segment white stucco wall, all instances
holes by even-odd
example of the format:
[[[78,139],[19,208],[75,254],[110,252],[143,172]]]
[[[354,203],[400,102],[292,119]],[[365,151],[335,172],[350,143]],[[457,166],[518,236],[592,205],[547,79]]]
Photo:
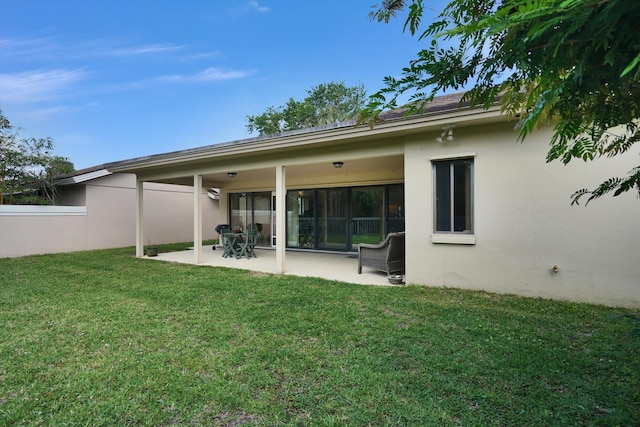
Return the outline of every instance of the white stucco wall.
[[[37,254],[131,246],[135,245],[135,174],[115,174],[72,186],[84,188],[84,192],[72,188],[70,200],[84,203],[87,215],[0,215],[0,257],[12,257]],[[193,241],[193,187],[150,183],[144,183],[145,244],[154,244]],[[210,199],[204,191],[201,195],[203,210],[203,239],[217,238],[214,228],[219,221],[218,202]]]
[[[638,238],[640,234],[640,202],[633,191],[615,198],[608,195],[585,206],[571,206],[570,197],[576,190],[587,187],[592,188],[607,178],[625,173],[638,163],[637,153],[585,163],[576,159],[566,166],[558,162],[546,163],[545,158],[551,134],[549,129],[540,130],[528,137],[525,143],[516,143],[517,135],[508,124],[502,126],[480,127],[455,129],[455,141],[440,143],[425,136],[409,138],[405,144],[406,241],[407,249],[407,283],[454,287],[628,306],[640,306],[640,248]],[[474,168],[474,197],[475,245],[433,244],[433,181],[431,159],[438,156],[455,156],[464,153],[475,153]],[[558,274],[550,271],[555,264],[560,268]]]

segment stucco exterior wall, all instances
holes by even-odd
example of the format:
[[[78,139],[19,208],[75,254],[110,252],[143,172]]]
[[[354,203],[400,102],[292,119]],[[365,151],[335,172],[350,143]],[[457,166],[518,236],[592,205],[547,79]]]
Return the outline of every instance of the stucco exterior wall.
[[[558,162],[546,164],[545,157],[551,135],[550,129],[539,130],[522,143],[516,142],[517,135],[509,124],[456,129],[454,141],[438,143],[429,135],[413,137],[405,142],[405,167],[407,274],[407,283],[463,288],[627,306],[640,306],[640,270],[638,237],[640,233],[640,205],[634,192],[615,197],[607,196],[586,206],[571,206],[570,197],[576,190],[587,187],[592,188],[607,178],[629,171],[637,162],[637,156],[633,153],[613,159],[603,159],[592,162],[572,161],[567,167]],[[433,183],[432,158],[474,153],[474,201],[475,245],[433,243]],[[560,267],[557,273],[551,272],[554,265]]]
[[[0,216],[0,257],[14,257],[35,254],[67,252],[83,249],[84,239],[84,232],[87,228],[87,215],[74,215],[60,214],[43,216],[31,214],[28,215],[18,215]],[[0,211],[4,209],[1,205]]]
[[[0,216],[0,257],[13,257],[26,255],[131,246],[135,245],[135,174],[115,174],[71,186],[67,202],[82,202],[83,196],[87,215],[46,215]],[[193,241],[193,187],[149,183],[144,183],[145,234],[150,244]],[[203,239],[217,238],[214,228],[219,221],[218,202],[211,200],[204,191],[201,195],[203,210]]]

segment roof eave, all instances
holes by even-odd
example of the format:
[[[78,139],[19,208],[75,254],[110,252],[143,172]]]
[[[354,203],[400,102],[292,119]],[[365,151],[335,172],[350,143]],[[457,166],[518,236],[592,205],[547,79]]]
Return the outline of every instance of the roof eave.
[[[112,174],[112,172],[105,168],[103,169],[95,170],[87,173],[61,178],[56,180],[56,185],[72,185],[107,176]]]

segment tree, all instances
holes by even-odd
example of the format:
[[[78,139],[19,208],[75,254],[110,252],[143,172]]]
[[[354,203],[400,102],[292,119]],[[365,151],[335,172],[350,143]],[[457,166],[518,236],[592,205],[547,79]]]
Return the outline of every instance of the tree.
[[[254,116],[247,116],[248,122],[246,126],[249,133],[258,132],[260,136],[340,122],[356,118],[366,101],[366,92],[362,84],[354,87],[346,87],[344,83],[333,83],[321,84],[307,91],[307,97],[302,101],[296,101],[290,97],[285,106],[277,107],[269,107],[264,113]]]
[[[68,175],[75,171],[74,165],[68,158],[59,156],[51,156],[42,164],[42,168],[37,170],[34,175],[34,179],[38,186],[39,190],[39,196],[41,200],[45,200],[49,204],[56,204],[58,193],[58,186],[56,183],[56,179],[61,176]]]
[[[421,20],[424,10],[423,0],[384,0],[370,15],[371,19],[386,23],[400,12],[408,9],[404,30],[430,43],[402,71],[401,78],[385,77],[385,87],[370,97],[370,101],[359,117],[359,123],[375,124],[384,109],[395,108],[399,95],[409,94],[409,113],[419,113],[436,94],[451,89],[459,90],[471,86],[462,99],[474,106],[490,107],[499,99],[504,112],[513,117],[519,117],[519,140],[523,139],[538,127],[553,124],[553,134],[546,161],[561,160],[565,165],[573,159],[588,161],[601,157],[612,157],[629,151],[640,137],[639,119],[640,89],[640,2],[624,0],[451,0],[436,20],[421,31]],[[572,204],[578,204],[581,197],[588,196],[587,202],[611,192],[615,196],[634,189],[640,194],[640,165],[623,176],[609,179],[594,189],[582,189],[572,195]]]
[[[52,138],[33,138],[19,139],[19,129],[15,129],[0,109],[0,204],[51,204],[55,202],[57,188],[54,179],[58,176],[74,172],[73,164],[66,158],[52,155],[53,143]]]

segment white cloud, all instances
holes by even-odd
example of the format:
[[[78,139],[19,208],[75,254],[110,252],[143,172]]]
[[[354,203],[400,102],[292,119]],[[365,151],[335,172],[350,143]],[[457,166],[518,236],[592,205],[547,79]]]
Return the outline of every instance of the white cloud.
[[[41,58],[49,58],[57,54],[58,50],[49,38],[36,38],[30,39],[8,38],[2,38],[0,41],[0,54],[4,57],[10,57],[27,58],[30,60]]]
[[[131,56],[150,55],[173,52],[178,51],[183,49],[183,46],[174,45],[158,44],[154,44],[152,45],[145,45],[120,48],[106,49],[103,53],[107,55],[118,56]]]
[[[162,82],[189,83],[211,82],[231,80],[241,78],[248,76],[253,73],[246,71],[235,71],[231,70],[229,71],[214,67],[210,67],[205,70],[195,74],[189,75],[169,75],[158,78],[157,80]]]
[[[98,39],[88,40],[74,40],[62,41],[50,38],[35,38],[31,39],[9,38],[0,38],[0,55],[6,57],[19,57],[31,60],[40,59],[70,59],[104,57],[144,57],[156,55],[164,55],[173,53],[184,52],[187,47],[181,45],[160,43],[136,45],[125,41]],[[187,53],[182,56],[191,55],[197,55],[198,53]],[[201,55],[211,55],[211,53],[205,53]]]
[[[258,2],[254,0],[249,1],[249,3],[250,7],[261,13],[265,13],[270,11],[270,8],[265,6],[260,6]]]
[[[229,80],[233,79],[242,78],[248,76],[250,73],[246,71],[225,71],[221,69],[215,67],[211,67],[191,77],[193,81],[212,81]]]
[[[70,91],[75,83],[84,79],[88,76],[84,70],[75,70],[55,69],[53,70],[35,70],[16,73],[6,73],[0,74],[0,98],[1,102],[29,103],[42,101],[60,97],[66,92]]]
[[[189,61],[214,58],[220,56],[220,51],[216,51],[188,54],[182,55],[180,56],[180,60],[185,61]]]
[[[24,115],[32,119],[37,119],[39,120],[48,118],[65,112],[70,110],[69,106],[62,105],[50,107],[42,108],[31,108],[23,112]]]

